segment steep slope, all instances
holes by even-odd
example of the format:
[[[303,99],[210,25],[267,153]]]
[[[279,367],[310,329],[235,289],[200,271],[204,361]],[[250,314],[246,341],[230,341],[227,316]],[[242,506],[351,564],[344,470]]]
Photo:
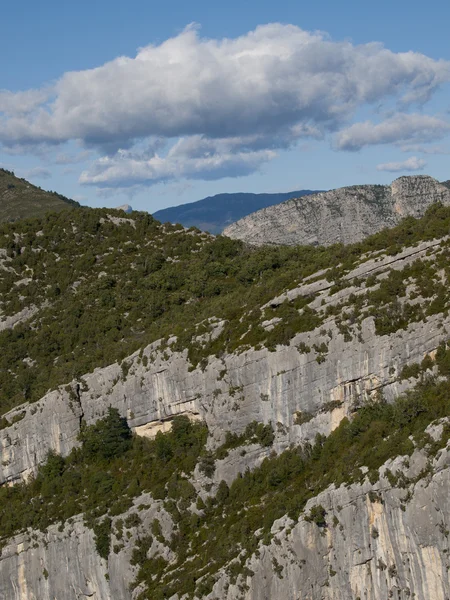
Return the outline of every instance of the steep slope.
[[[234,600],[245,598],[252,600],[307,600],[318,598],[341,600],[357,597],[378,600],[395,597],[405,600],[412,597],[418,600],[445,600],[449,595],[448,523],[450,488],[450,450],[447,436],[442,436],[443,423],[426,428],[431,441],[430,447],[409,450],[394,460],[388,459],[369,477],[360,474],[355,481],[339,486],[332,486],[307,501],[302,515],[276,518],[268,531],[263,514],[272,510],[271,502],[258,514],[259,522],[265,524],[256,530],[249,526],[245,504],[250,498],[246,490],[251,490],[255,505],[257,482],[266,499],[276,496],[280,487],[292,486],[292,468],[299,467],[291,460],[275,466],[266,461],[265,468],[255,469],[254,480],[249,473],[229,487],[228,498],[217,499],[215,506],[200,508],[191,525],[182,519],[183,538],[178,533],[180,515],[166,510],[165,503],[145,493],[135,498],[128,510],[112,518],[110,526],[112,551],[102,556],[98,554],[96,538],[92,529],[77,516],[61,526],[52,525],[45,531],[29,531],[16,536],[3,548],[0,563],[0,595],[11,600],[94,597],[103,600],[127,600],[139,598],[196,598]],[[185,566],[191,577],[178,579],[180,566],[176,561],[176,552],[188,540],[197,546],[199,534],[204,540],[212,537],[209,552],[210,567],[202,573],[191,563]],[[224,568],[214,569],[218,549],[227,544],[240,554]],[[229,521],[221,524],[216,516],[223,511]],[[204,520],[214,523],[215,529],[205,528]],[[162,580],[164,570],[169,567],[169,580]],[[148,595],[146,579],[153,589]],[[233,509],[233,502],[239,507],[238,515]]]
[[[91,597],[122,600],[164,599],[329,600],[407,598],[444,600],[448,597],[450,465],[449,428],[450,320],[450,208],[434,204],[420,220],[408,218],[397,227],[347,247],[248,248],[240,242],[158,223],[146,214],[87,209],[0,227],[2,323],[0,368],[2,395],[0,518],[0,595],[14,600]]]
[[[0,222],[13,221],[24,218],[30,218],[40,216],[50,211],[54,212],[63,210],[72,207],[79,207],[78,203],[63,196],[55,192],[47,192],[35,186],[23,179],[16,177],[13,172],[4,169],[0,169]]]
[[[428,176],[405,176],[397,179],[390,186],[372,185],[352,186],[312,195],[299,201],[295,199],[289,200],[279,205],[267,208],[250,215],[225,228],[224,235],[256,245],[271,244],[321,244],[328,245],[340,242],[346,244],[363,239],[374,232],[396,225],[403,218],[410,216],[417,217],[423,215],[427,207],[436,202],[450,204],[450,190],[447,184],[442,184]]]
[[[325,317],[310,308],[316,293],[315,289],[297,301],[298,305],[283,307],[290,321],[288,330],[278,319],[277,309],[269,307],[272,299],[322,269],[329,268],[327,279],[339,281],[371,250],[398,253],[403,245],[432,239],[447,232],[447,209],[436,207],[421,222],[406,221],[397,229],[381,233],[361,243],[347,247],[248,248],[241,242],[157,222],[147,213],[135,213],[125,217],[122,211],[83,209],[50,215],[35,222],[18,222],[0,226],[1,267],[0,274],[0,345],[4,349],[0,356],[0,408],[2,412],[26,400],[36,400],[48,390],[94,369],[110,364],[157,340],[177,336],[176,350],[189,350],[189,359],[193,365],[203,364],[210,354],[233,352],[239,347],[264,345],[273,350],[277,343],[285,344],[297,332],[318,326]],[[206,345],[192,339],[209,331],[211,319],[223,322],[219,334]],[[273,318],[275,323],[267,329],[264,322]]]
[[[180,223],[188,228],[194,226],[217,235],[221,233],[225,227],[249,214],[269,206],[275,205],[292,198],[298,198],[316,193],[310,190],[301,190],[284,193],[262,194],[242,193],[229,193],[219,194],[191,203],[159,210],[153,216],[162,222]]]

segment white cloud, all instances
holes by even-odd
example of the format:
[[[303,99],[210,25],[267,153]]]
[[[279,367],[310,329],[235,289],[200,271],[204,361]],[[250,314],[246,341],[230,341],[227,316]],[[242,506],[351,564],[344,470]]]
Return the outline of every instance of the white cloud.
[[[150,45],[139,50],[135,58],[120,57],[95,69],[66,73],[51,89],[51,102],[47,91],[43,91],[42,102],[38,102],[35,90],[29,91],[30,99],[18,97],[24,109],[13,114],[14,97],[8,91],[0,108],[0,140],[5,146],[14,147],[36,144],[60,144],[77,139],[87,148],[95,148],[107,155],[82,174],[82,182],[109,185],[139,181],[154,182],[183,177],[209,178],[249,172],[273,157],[276,149],[290,147],[299,140],[312,137],[319,139],[337,131],[352,118],[357,108],[394,99],[405,105],[425,102],[442,83],[450,81],[450,63],[436,60],[415,52],[394,53],[377,43],[361,45],[332,41],[322,32],[308,32],[292,25],[272,24],[261,26],[238,38],[216,40],[201,38],[194,26],[158,45]],[[176,149],[165,154],[159,151],[150,157],[131,157],[142,139],[152,145],[160,140]],[[182,154],[177,144],[179,137],[185,146],[193,145]],[[215,147],[205,151],[204,143]]]
[[[377,170],[380,171],[396,172],[403,171],[407,171],[409,172],[422,170],[427,164],[425,160],[414,156],[409,158],[404,161],[398,162],[393,162],[381,164],[377,165]]]
[[[46,102],[49,97],[49,90],[44,89],[40,90],[32,90],[13,92],[6,90],[0,90],[0,114],[3,113],[8,116],[23,115],[31,112]]]
[[[409,141],[420,142],[428,142],[445,137],[450,131],[450,123],[437,117],[420,114],[409,114],[399,113],[378,124],[367,121],[354,124],[338,133],[335,138],[336,149],[354,151],[359,150],[365,146],[373,145],[405,142]]]
[[[267,149],[248,150],[240,140],[208,140],[195,135],[186,139],[182,138],[169,149],[165,156],[146,150],[141,153],[125,150],[121,150],[113,156],[107,156],[97,160],[89,170],[83,172],[80,177],[80,182],[101,187],[130,187],[142,184],[168,182],[184,178],[191,179],[213,180],[229,176],[234,177],[244,176],[258,169],[260,165],[274,157],[275,151]]]

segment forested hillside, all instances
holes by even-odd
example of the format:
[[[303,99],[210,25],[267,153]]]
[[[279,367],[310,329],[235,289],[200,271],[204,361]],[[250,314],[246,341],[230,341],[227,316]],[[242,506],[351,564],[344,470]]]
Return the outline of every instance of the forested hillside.
[[[428,600],[431,590],[447,593],[449,468],[450,285],[450,208],[437,203],[421,219],[407,218],[397,226],[347,246],[248,247],[244,242],[159,222],[146,213],[81,208],[0,225],[0,388],[2,461],[0,468],[0,597],[17,593],[51,599],[74,589],[103,600],[290,599],[294,588],[299,599],[335,599],[392,597]],[[421,506],[436,502],[436,509],[424,516]],[[66,560],[71,560],[71,572],[61,575]],[[430,584],[430,552],[436,567]]]
[[[78,203],[65,197],[61,194],[54,192],[49,192],[35,186],[24,179],[16,177],[14,172],[0,168],[0,222],[13,221],[20,219],[42,216],[51,211],[54,212],[64,210],[70,207],[79,207]]]
[[[241,242],[223,237],[214,238],[195,229],[185,230],[180,226],[162,225],[145,212],[124,218],[121,212],[87,209],[50,215],[39,220],[22,221],[0,226],[0,246],[3,250],[0,275],[1,318],[5,326],[13,319],[14,328],[5,327],[0,333],[0,405],[3,411],[26,400],[36,400],[48,390],[93,369],[124,358],[140,347],[158,339],[177,335],[176,348],[187,348],[193,365],[215,352],[231,352],[244,347],[288,343],[296,332],[312,330],[328,316],[325,310],[312,310],[307,307],[315,299],[315,294],[261,309],[272,298],[297,285],[306,277],[324,268],[329,268],[326,278],[338,289],[346,273],[369,257],[365,253],[385,250],[394,255],[403,245],[444,235],[449,229],[450,209],[436,206],[421,220],[407,219],[398,227],[373,236],[359,244],[326,248],[302,247],[250,248]],[[447,280],[437,283],[432,290],[428,283],[446,264],[448,250],[444,246],[440,265],[422,261],[406,273],[393,273],[374,293],[368,289],[365,297],[347,301],[345,308],[358,318],[373,311],[380,332],[422,318],[423,312],[441,309],[448,300]],[[436,300],[426,309],[416,304],[397,306],[397,298],[405,293],[407,277],[414,277],[422,295],[436,294]],[[226,324],[221,334],[206,345],[198,343],[192,337],[208,329],[206,319],[224,320]],[[271,317],[280,320],[269,331],[260,325]]]

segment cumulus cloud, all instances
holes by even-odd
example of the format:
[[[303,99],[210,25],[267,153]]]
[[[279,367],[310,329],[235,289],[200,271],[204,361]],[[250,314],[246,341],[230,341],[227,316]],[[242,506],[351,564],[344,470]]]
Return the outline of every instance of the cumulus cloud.
[[[236,177],[248,175],[258,169],[262,164],[275,156],[275,151],[267,149],[251,150],[239,147],[241,142],[226,139],[214,140],[204,139],[199,136],[193,136],[186,139],[182,138],[169,149],[164,157],[155,152],[151,153],[147,150],[141,153],[123,150],[112,156],[103,157],[96,161],[89,170],[81,172],[80,183],[95,185],[99,187],[130,187],[143,184],[167,182],[183,178],[193,179],[212,180],[231,176]]]
[[[30,90],[13,92],[6,90],[0,90],[0,113],[10,116],[20,115],[24,115],[43,105],[49,99],[49,91],[44,89],[40,90],[35,90]]]
[[[380,171],[396,172],[403,171],[416,171],[423,170],[427,163],[424,159],[418,158],[414,156],[409,158],[404,161],[398,162],[393,162],[381,164],[377,165],[377,170]]]
[[[299,140],[312,137],[319,139],[341,129],[361,106],[394,99],[406,106],[425,102],[442,83],[450,81],[450,62],[435,60],[415,52],[394,53],[377,43],[360,45],[333,41],[323,32],[308,32],[292,25],[268,24],[235,39],[212,40],[200,37],[197,27],[192,27],[158,45],[150,45],[140,49],[134,58],[120,57],[95,69],[65,73],[41,101],[21,99],[26,110],[13,114],[4,109],[0,121],[0,141],[7,146],[38,144],[60,144],[77,139],[87,148],[93,148],[105,155],[82,175],[81,182],[107,185],[111,182],[139,180],[153,182],[179,177],[216,177],[249,172],[274,156],[277,149],[290,147]],[[147,157],[132,157],[141,140],[162,140],[174,149]],[[191,142],[191,150],[182,152],[176,141],[180,138],[185,147]],[[8,95],[6,109],[13,104],[13,98]],[[214,145],[213,150],[204,150],[204,144]],[[341,146],[347,149],[353,146],[344,141]]]
[[[428,142],[445,137],[450,131],[450,123],[439,118],[422,114],[407,114],[399,113],[378,124],[367,121],[354,124],[338,133],[335,139],[336,149],[354,151],[359,150],[365,146],[412,141],[417,142]]]

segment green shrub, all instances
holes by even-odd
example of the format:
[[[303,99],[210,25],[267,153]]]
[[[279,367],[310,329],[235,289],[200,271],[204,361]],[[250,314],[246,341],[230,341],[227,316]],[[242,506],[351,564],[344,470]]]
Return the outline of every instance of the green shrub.
[[[309,515],[305,516],[305,520],[311,522],[315,523],[319,527],[326,527],[326,511],[322,505],[316,505],[311,508]]]
[[[111,530],[111,518],[105,517],[94,525],[93,529],[95,536],[95,540],[96,548],[98,553],[103,559],[107,560],[109,555],[110,550]]]
[[[210,478],[214,475],[215,469],[215,461],[213,455],[209,453],[201,458],[199,465],[200,470],[206,477]]]
[[[417,364],[419,363],[415,363],[413,364],[404,366],[400,374],[400,380],[408,379],[411,378],[418,378],[422,371],[421,365]]]
[[[294,422],[297,425],[301,425],[306,423],[312,420],[314,416],[310,412],[306,411],[296,411],[295,415]]]
[[[99,420],[95,424],[85,428],[80,432],[79,439],[82,444],[83,455],[89,460],[94,460],[99,459],[108,460],[119,456],[127,451],[131,445],[132,434],[125,418],[121,417],[118,410],[110,407],[107,416],[103,419]]]

